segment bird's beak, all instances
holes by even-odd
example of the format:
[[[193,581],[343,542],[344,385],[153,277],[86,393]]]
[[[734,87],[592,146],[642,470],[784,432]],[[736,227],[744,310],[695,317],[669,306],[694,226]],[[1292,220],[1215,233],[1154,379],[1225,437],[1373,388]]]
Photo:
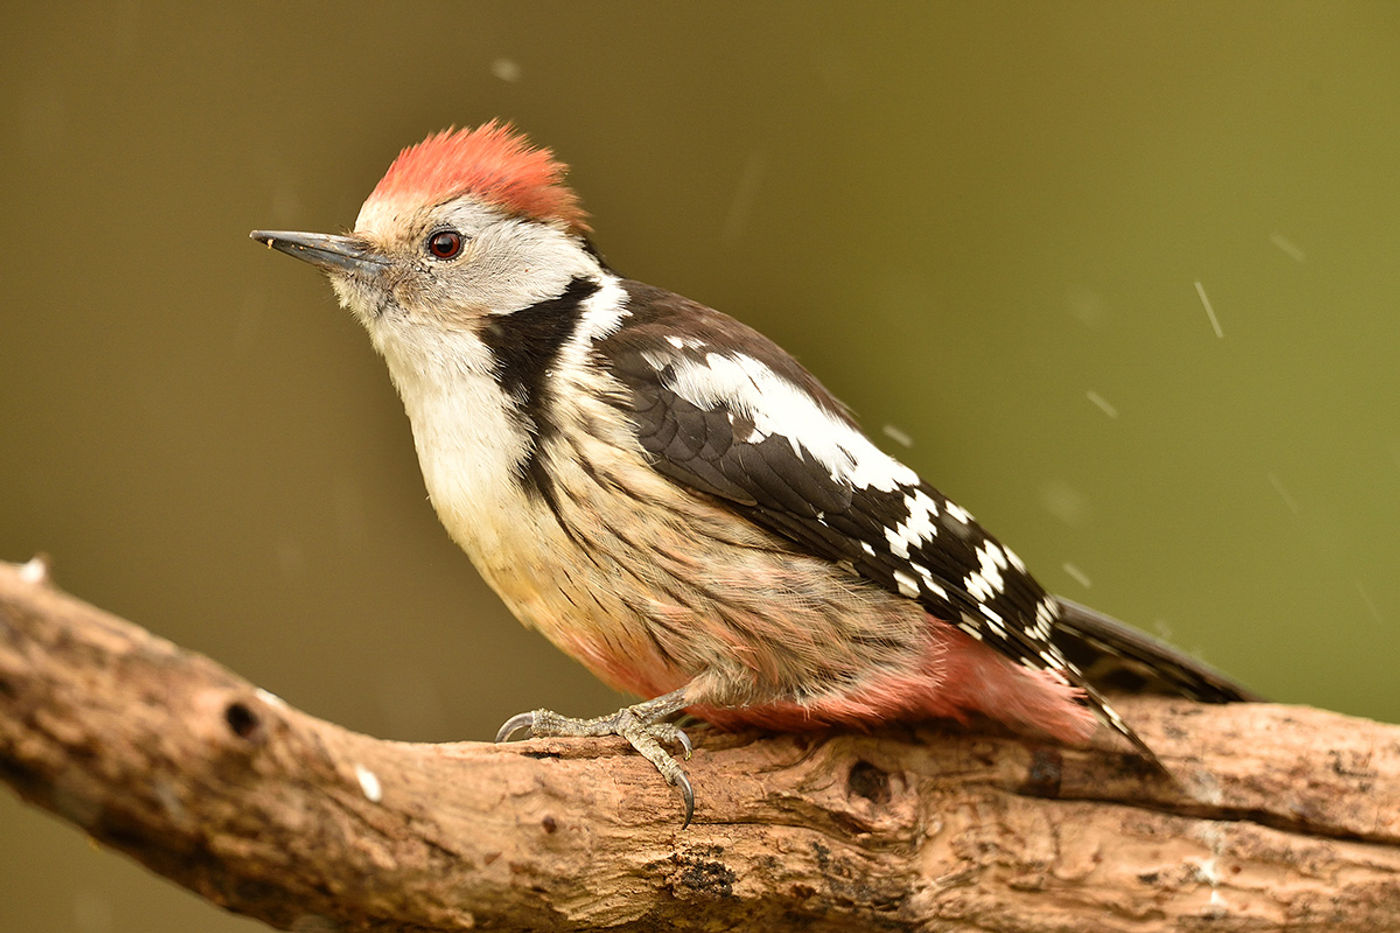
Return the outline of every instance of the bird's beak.
[[[269,248],[278,250],[309,263],[325,272],[350,272],[365,276],[375,275],[389,264],[389,260],[373,250],[366,241],[353,237],[303,232],[254,230],[250,234],[250,238],[263,243]]]

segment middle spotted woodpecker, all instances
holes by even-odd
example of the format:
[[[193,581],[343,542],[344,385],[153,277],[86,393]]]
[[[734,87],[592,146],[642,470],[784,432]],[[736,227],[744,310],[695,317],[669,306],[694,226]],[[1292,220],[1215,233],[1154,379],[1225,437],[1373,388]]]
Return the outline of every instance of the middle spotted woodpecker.
[[[591,245],[584,213],[554,156],[494,121],[475,129],[445,131],[402,151],[365,202],[350,236],[256,230],[253,238],[321,268],[383,356],[407,411],[428,492],[442,523],[515,615],[614,687],[647,698],[612,715],[582,721],[542,709],[510,719],[498,735],[623,736],[681,790],[689,823],[694,805],[690,781],[665,746],[690,742],[670,720],[682,710],[722,727],[752,725],[783,730],[979,714],[1070,742],[1084,741],[1099,718],[1155,764],[1158,759],[1095,686],[1131,678],[1139,685],[1215,702],[1249,698],[1247,691],[1206,667],[1106,617],[1046,594],[1015,552],[995,539],[966,511],[869,440],[843,405],[785,351],[743,323],[689,299],[615,274]]]

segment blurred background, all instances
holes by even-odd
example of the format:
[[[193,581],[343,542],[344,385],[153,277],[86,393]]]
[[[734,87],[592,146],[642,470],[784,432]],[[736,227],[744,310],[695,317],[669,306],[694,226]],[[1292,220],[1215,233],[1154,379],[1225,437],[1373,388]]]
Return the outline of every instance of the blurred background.
[[[312,713],[375,735],[410,740],[487,739],[508,715],[541,705],[592,716],[622,701],[504,612],[439,526],[425,498],[405,417],[370,344],[314,271],[246,240],[252,227],[342,230],[398,149],[441,127],[505,116],[570,163],[605,255],[618,270],[726,310],[776,337],[854,408],[872,434],[1013,545],[1051,588],[1163,635],[1275,698],[1395,721],[1400,713],[1400,57],[1400,7],[1381,3],[973,4],[511,4],[122,4],[11,9],[0,99],[0,275],[0,560],[50,553],[62,587],[212,657]],[[262,929],[210,907],[0,790],[0,930],[99,933]]]

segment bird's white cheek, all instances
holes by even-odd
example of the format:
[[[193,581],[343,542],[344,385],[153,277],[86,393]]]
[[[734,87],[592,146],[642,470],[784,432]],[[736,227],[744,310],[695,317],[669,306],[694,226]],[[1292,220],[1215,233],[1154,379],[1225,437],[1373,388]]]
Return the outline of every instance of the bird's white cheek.
[[[342,307],[352,312],[361,323],[373,333],[375,320],[381,316],[385,305],[386,295],[382,290],[371,285],[356,277],[332,275],[330,281],[334,292]]]
[[[329,280],[333,290],[341,306],[348,310],[354,310],[359,293],[357,283],[345,276],[332,275]]]

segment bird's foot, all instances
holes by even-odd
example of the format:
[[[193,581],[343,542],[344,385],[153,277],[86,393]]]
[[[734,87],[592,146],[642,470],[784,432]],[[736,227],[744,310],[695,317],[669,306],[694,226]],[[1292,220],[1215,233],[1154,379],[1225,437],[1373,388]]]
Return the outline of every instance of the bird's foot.
[[[516,715],[503,724],[496,737],[497,742],[508,741],[518,733],[539,737],[583,737],[620,736],[653,765],[669,784],[678,788],[684,803],[683,830],[691,821],[694,809],[694,796],[691,784],[682,767],[666,749],[667,745],[680,745],[687,760],[692,754],[692,744],[685,732],[673,723],[665,720],[679,710],[684,701],[679,690],[669,694],[624,708],[610,715],[589,719],[567,717],[551,710],[542,709]]]

